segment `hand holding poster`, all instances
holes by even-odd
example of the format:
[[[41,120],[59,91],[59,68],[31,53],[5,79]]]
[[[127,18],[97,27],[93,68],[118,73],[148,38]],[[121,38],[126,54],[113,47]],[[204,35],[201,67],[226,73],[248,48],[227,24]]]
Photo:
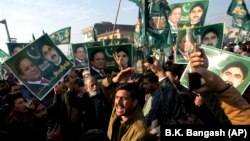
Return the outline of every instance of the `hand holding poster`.
[[[227,51],[221,50],[216,48],[212,48],[207,46],[201,46],[201,47],[205,52],[209,62],[209,65],[207,69],[215,73],[221,77],[224,81],[232,85],[233,86],[242,94],[250,83],[250,75],[249,71],[250,69],[250,61],[248,57],[243,57]],[[182,84],[187,87],[189,86],[187,77],[190,70],[190,64],[188,64],[180,80],[181,84]]]
[[[28,45],[15,55],[7,60],[5,63],[12,72],[38,99],[42,100],[59,80],[66,75],[66,74],[70,69],[73,65],[61,51],[57,47],[49,37],[46,33],[44,35],[35,41]]]

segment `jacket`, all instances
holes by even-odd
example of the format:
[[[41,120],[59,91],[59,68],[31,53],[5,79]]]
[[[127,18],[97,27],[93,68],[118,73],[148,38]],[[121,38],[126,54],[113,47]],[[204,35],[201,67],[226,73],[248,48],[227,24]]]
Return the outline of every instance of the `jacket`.
[[[224,92],[217,95],[218,97],[221,101],[221,106],[227,116],[233,125],[250,125],[250,106],[248,103],[240,94],[235,88],[231,86],[229,89]]]
[[[115,131],[118,132],[119,132],[119,141],[142,141],[146,140],[149,134],[148,135],[148,130],[146,126],[146,122],[144,117],[142,111],[138,105],[135,110],[131,115],[127,121],[123,123],[121,123],[119,127],[119,131]],[[112,136],[114,125],[115,122],[118,118],[115,112],[115,108],[113,108],[113,109],[109,123],[109,126],[108,130],[107,135],[110,140],[112,140]]]

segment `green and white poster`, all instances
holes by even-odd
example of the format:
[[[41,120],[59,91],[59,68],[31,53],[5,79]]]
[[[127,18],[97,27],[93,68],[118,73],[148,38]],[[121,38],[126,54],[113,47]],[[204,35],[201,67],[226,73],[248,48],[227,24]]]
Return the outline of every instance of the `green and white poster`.
[[[12,72],[32,93],[35,96],[41,101],[49,92],[59,81],[60,79],[64,77],[73,66],[71,62],[57,47],[47,34],[45,34],[24,48],[16,54],[4,62],[6,65]]]
[[[97,78],[97,79],[101,79],[111,75],[113,73],[117,72],[119,68],[118,67],[114,58],[114,54],[116,51],[119,56],[126,62],[126,66],[132,66],[133,56],[132,50],[132,46],[130,45],[116,45],[114,46],[93,47],[89,47],[88,46],[87,51],[89,62],[89,68],[91,75]]]
[[[219,23],[217,24],[209,25],[195,28],[187,30],[179,30],[177,34],[176,44],[175,59],[175,63],[180,64],[188,64],[190,55],[192,53],[193,49],[195,43],[199,43],[203,45],[209,46],[209,47],[221,49],[222,47],[224,35],[224,23]]]
[[[83,69],[88,68],[88,60],[86,46],[85,48],[85,43],[78,43],[76,44],[72,44],[72,47],[74,67],[77,69]]]
[[[232,85],[233,86],[242,94],[250,83],[250,61],[249,57],[240,56],[236,54],[230,52],[215,48],[213,48],[206,46],[201,46],[201,47],[205,52],[209,62],[209,65],[207,69],[217,74],[226,82]],[[188,88],[189,87],[188,78],[188,74],[190,71],[190,64],[188,64],[180,80],[181,84]]]
[[[203,26],[205,21],[206,16],[208,7],[209,5],[209,0],[198,0],[194,1],[187,1],[189,2],[180,3],[170,4],[170,7],[171,11],[169,15],[168,20],[172,32],[175,32],[180,29],[189,29],[197,27]]]

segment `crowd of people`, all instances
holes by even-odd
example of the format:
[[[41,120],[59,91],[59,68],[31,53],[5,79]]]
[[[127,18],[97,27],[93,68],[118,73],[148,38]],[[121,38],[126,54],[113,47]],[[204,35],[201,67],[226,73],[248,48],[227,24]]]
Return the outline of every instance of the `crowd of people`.
[[[221,125],[250,125],[249,85],[242,96],[235,88],[237,84],[243,81],[248,72],[240,63],[228,64],[223,70],[220,76],[215,74],[207,69],[208,65],[208,60],[203,50],[191,53],[189,57],[192,73],[200,76],[194,79],[203,78],[203,84],[191,91],[180,83],[180,79],[186,66],[185,64],[174,64],[172,58],[162,64],[160,61],[154,58],[149,58],[141,62],[142,71],[136,71],[136,69],[127,65],[128,57],[127,53],[122,50],[117,50],[114,54],[114,59],[120,68],[111,73],[113,75],[105,75],[102,79],[98,79],[87,69],[77,69],[73,68],[67,74],[49,93],[43,100],[39,100],[10,73],[0,81],[1,106],[0,111],[0,138],[8,140],[19,139],[37,141],[70,141],[103,140],[118,141],[147,140],[151,141],[160,140],[161,136],[161,127],[171,125],[212,125],[216,126]],[[30,70],[37,69],[29,62],[29,58],[24,58],[17,61],[20,62],[26,59],[25,65],[18,65],[22,78],[27,79],[37,75],[31,75]],[[231,74],[230,69],[241,70],[240,74]],[[241,44],[237,52],[244,46],[249,47],[249,43]],[[89,60],[96,67],[94,64],[95,56]],[[234,76],[234,80],[229,81],[229,75]]]

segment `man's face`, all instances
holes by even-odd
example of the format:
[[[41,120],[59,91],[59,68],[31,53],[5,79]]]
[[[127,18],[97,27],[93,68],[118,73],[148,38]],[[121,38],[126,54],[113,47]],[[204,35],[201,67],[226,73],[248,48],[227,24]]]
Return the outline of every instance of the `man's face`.
[[[103,52],[99,52],[95,54],[94,57],[93,61],[91,61],[92,66],[98,69],[103,69],[105,66],[105,57]]]
[[[52,62],[53,63],[57,64],[58,62],[59,64],[60,58],[60,57],[56,50],[52,47],[48,45],[44,45],[42,48],[42,53],[45,59]]]
[[[43,105],[42,103],[37,106],[37,108],[33,111],[33,115],[37,118],[40,119],[46,119],[47,115],[47,110],[45,106],[46,105]]]
[[[78,47],[75,53],[75,57],[80,60],[84,60],[86,56],[86,53],[83,47],[79,47],[79,49]]]
[[[232,67],[224,71],[221,75],[221,77],[225,82],[230,84],[234,86],[235,88],[240,85],[243,81],[243,74],[240,68],[238,67]]]
[[[169,16],[169,20],[173,23],[175,23],[178,24],[176,23],[180,20],[181,14],[181,7],[176,7],[178,8],[174,8]]]
[[[13,55],[19,52],[20,50],[21,52],[22,47],[17,46],[17,48],[16,46],[13,50]]]
[[[86,81],[87,85],[86,83],[86,89],[88,93],[92,96],[93,96],[97,95],[100,91],[100,88],[97,81],[91,78],[90,78],[86,80],[87,82]]]
[[[143,87],[146,93],[153,93],[156,89],[156,84],[155,84],[151,82],[147,79],[143,79]]]
[[[19,113],[25,113],[27,111],[26,104],[26,103],[23,98],[19,98],[14,101],[14,106],[13,111]]]
[[[127,66],[128,62],[128,55],[123,51],[121,51],[117,53],[117,57],[119,61],[120,59],[122,63],[124,66]]]
[[[203,13],[203,9],[199,6],[197,6],[193,8],[190,13],[190,19],[192,24],[195,24],[199,22],[202,15]]]
[[[129,117],[131,114],[133,110],[136,106],[138,102],[137,100],[131,98],[130,96],[130,92],[126,90],[118,90],[116,93],[114,107],[115,105],[115,111],[117,116],[120,117]]]
[[[202,44],[215,47],[217,46],[218,39],[217,35],[212,32],[208,32],[204,37],[202,41]]]
[[[29,81],[36,81],[41,79],[41,73],[39,69],[31,62],[32,61],[26,58],[24,58],[20,63],[20,67],[19,65],[21,72],[21,77],[26,80]]]

